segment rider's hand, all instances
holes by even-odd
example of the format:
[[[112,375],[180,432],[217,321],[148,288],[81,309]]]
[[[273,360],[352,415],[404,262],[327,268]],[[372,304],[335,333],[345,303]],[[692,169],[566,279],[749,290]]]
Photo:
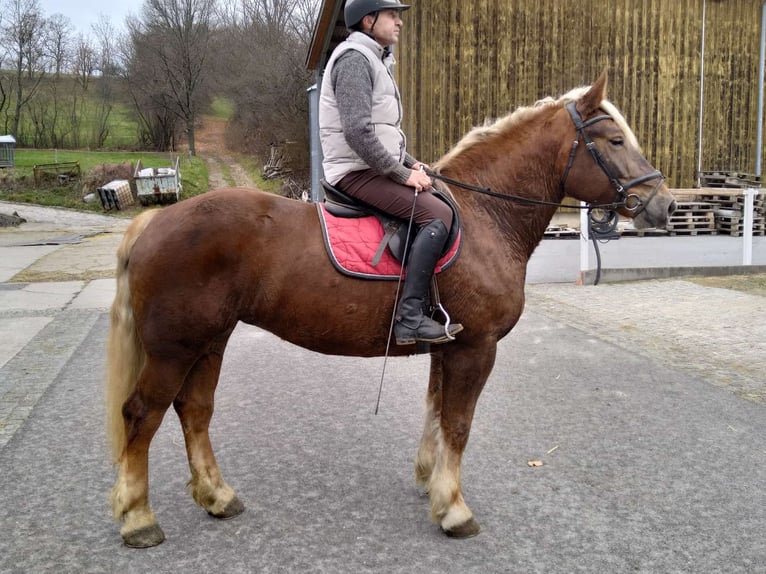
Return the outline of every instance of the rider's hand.
[[[426,173],[426,172],[420,169],[414,169],[414,165],[410,172],[410,176],[405,183],[409,186],[415,188],[415,190],[419,192],[432,186],[432,180]]]

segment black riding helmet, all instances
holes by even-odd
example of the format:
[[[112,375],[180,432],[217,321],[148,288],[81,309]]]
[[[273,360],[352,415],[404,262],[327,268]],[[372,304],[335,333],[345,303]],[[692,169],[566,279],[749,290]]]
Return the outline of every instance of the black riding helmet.
[[[366,15],[389,9],[404,11],[409,9],[410,5],[401,4],[398,0],[347,0],[344,11],[344,17],[347,29],[356,29],[360,22]]]

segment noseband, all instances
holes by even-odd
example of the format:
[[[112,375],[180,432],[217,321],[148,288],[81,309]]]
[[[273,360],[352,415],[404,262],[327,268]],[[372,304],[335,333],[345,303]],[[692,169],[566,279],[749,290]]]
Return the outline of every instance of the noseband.
[[[635,217],[645,209],[657,193],[664,180],[664,176],[658,170],[638,177],[624,184],[621,183],[585,129],[590,126],[602,120],[614,120],[610,115],[599,115],[584,122],[576,108],[576,104],[573,100],[565,105],[575,126],[577,137],[573,143],[568,161],[561,183],[561,188],[563,192],[570,169],[574,161],[576,151],[581,138],[585,143],[586,147],[595,161],[605,174],[617,192],[616,200],[612,204],[599,207],[615,209],[621,207],[631,212],[631,216]],[[650,195],[644,200],[635,193],[627,193],[631,188],[654,179],[659,180]]]

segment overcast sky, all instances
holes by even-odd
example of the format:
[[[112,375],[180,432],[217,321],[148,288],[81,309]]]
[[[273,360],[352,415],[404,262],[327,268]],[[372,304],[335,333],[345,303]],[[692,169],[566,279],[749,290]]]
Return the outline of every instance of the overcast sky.
[[[129,14],[138,15],[144,0],[39,0],[40,6],[46,17],[50,17],[53,13],[60,13],[69,18],[78,32],[81,32],[87,36],[91,33],[91,25],[97,23],[100,13],[105,14],[110,20],[113,26],[120,31],[124,31],[124,20]]]

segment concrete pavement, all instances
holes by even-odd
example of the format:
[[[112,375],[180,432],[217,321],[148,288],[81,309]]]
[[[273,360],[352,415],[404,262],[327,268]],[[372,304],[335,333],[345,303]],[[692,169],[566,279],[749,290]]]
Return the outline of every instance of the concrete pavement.
[[[182,435],[174,415],[169,412],[152,449],[152,502],[169,539],[156,549],[137,551],[122,548],[117,526],[110,521],[106,495],[114,479],[102,433],[101,381],[114,252],[126,221],[30,207],[23,227],[0,231],[0,496],[0,572],[626,572],[766,572],[766,446],[766,303],[763,297],[705,287],[680,279],[577,287],[577,255],[570,275],[572,241],[545,240],[530,265],[526,312],[518,327],[501,343],[495,368],[479,404],[463,471],[464,492],[484,530],[477,539],[449,541],[428,521],[426,500],[413,485],[412,460],[420,433],[421,404],[428,370],[426,357],[388,361],[381,415],[373,416],[382,360],[320,356],[296,348],[258,329],[240,324],[230,342],[221,378],[212,435],[224,474],[249,508],[240,518],[224,523],[208,518],[184,493],[187,474]],[[677,248],[670,237],[663,243],[642,243],[658,256]],[[559,283],[541,282],[557,268]],[[542,468],[527,467],[529,460],[543,460]],[[623,239],[607,247],[627,249]],[[629,266],[624,250],[618,258]]]

